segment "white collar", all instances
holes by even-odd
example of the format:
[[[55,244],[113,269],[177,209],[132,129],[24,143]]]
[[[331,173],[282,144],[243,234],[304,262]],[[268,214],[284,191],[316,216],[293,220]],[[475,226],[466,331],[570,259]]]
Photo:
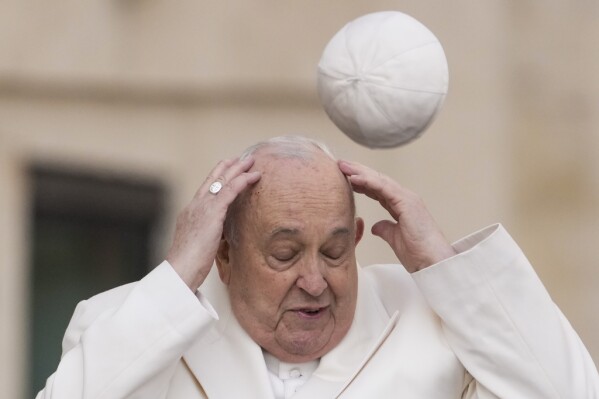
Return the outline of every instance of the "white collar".
[[[307,380],[318,366],[319,360],[317,359],[312,361],[301,363],[289,363],[281,361],[267,351],[263,350],[263,353],[267,369],[273,374],[282,380],[301,378]]]

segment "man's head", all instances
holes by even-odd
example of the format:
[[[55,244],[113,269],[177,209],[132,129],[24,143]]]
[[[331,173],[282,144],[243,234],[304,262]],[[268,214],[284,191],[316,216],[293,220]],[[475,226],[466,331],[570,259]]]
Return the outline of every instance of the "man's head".
[[[354,217],[355,209],[351,188],[328,150],[315,142],[302,138],[285,137],[273,139],[248,149],[256,161],[251,169],[262,171],[262,177],[258,183],[240,196],[230,209],[225,226],[225,234],[218,253],[217,262],[221,278],[228,287],[233,311],[241,325],[258,344],[283,361],[301,362],[319,358],[335,347],[346,334],[353,320],[357,293],[357,269],[355,257],[355,246],[363,234],[363,221]]]

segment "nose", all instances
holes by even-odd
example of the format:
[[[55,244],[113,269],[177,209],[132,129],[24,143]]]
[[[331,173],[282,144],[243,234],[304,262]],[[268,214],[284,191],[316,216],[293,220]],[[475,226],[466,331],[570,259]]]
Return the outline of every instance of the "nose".
[[[318,264],[318,262],[312,261],[308,261],[307,264],[302,265],[299,276],[296,282],[296,285],[307,293],[314,297],[320,296],[329,285],[323,275],[321,268]]]

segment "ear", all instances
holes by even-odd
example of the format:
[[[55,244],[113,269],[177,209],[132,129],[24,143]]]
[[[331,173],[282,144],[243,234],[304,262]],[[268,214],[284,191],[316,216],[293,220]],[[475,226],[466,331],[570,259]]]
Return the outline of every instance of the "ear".
[[[357,245],[360,241],[363,235],[364,229],[364,222],[362,218],[356,216],[355,221],[355,245]]]
[[[215,260],[218,270],[221,281],[226,285],[228,285],[230,280],[231,270],[230,249],[231,249],[230,245],[227,240],[223,237],[220,241]]]

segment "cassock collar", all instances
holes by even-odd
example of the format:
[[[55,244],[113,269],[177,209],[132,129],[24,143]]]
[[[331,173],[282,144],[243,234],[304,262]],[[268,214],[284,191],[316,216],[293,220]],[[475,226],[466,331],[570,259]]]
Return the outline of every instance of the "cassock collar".
[[[200,290],[212,303],[219,316],[219,320],[215,320],[207,333],[198,338],[195,344],[182,357],[210,398],[235,397],[272,399],[273,395],[262,350],[249,336],[238,323],[232,312],[226,287],[220,280],[215,266]],[[316,397],[335,397],[351,382],[394,328],[398,318],[398,311],[390,317],[381,302],[368,275],[358,266],[358,294],[356,310],[352,325],[343,340],[332,350],[320,359],[318,366],[310,378],[297,393],[294,398],[301,399],[312,399]]]

